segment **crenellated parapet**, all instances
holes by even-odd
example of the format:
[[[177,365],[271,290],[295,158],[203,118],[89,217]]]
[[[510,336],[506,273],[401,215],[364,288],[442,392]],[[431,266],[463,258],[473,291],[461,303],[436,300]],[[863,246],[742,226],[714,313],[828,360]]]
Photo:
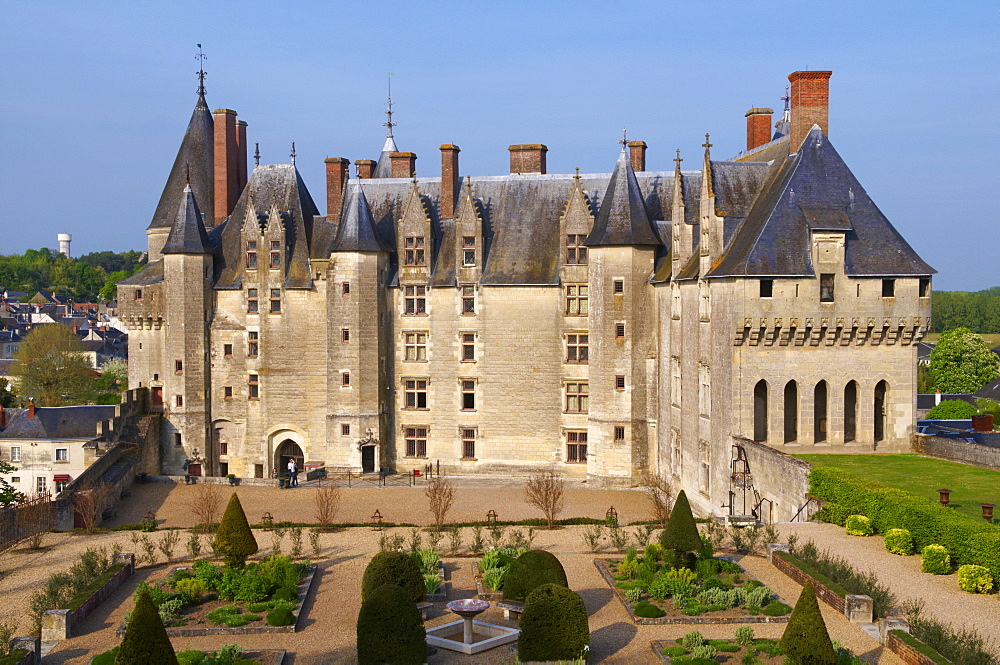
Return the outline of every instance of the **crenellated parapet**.
[[[742,327],[736,326],[733,330],[733,346],[770,346],[872,346],[901,344],[908,345],[916,343],[923,339],[930,326],[930,317],[915,316],[911,317],[848,317],[810,316],[806,317],[744,317]]]

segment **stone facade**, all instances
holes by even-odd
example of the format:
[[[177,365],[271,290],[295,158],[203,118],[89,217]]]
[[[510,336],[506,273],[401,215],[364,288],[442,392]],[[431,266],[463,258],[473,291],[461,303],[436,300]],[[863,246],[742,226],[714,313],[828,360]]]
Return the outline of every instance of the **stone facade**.
[[[449,473],[524,474],[542,468],[603,484],[634,485],[648,472],[672,477],[702,514],[733,504],[733,459],[752,462],[754,511],[767,499],[778,506],[774,519],[790,519],[801,504],[802,472],[785,488],[782,457],[761,454],[760,446],[789,451],[907,449],[914,422],[916,344],[930,324],[930,267],[921,262],[874,206],[816,126],[794,147],[786,132],[732,160],[712,161],[707,140],[700,170],[646,171],[645,158],[626,142],[612,174],[547,175],[542,145],[511,146],[511,175],[458,179],[458,146],[442,145],[442,177],[347,178],[348,159],[327,159],[328,216],[319,215],[294,165],[258,166],[224,221],[199,242],[191,226],[190,186],[159,261],[119,285],[122,318],[132,332],[130,383],[150,387],[164,410],[163,471],[266,477],[292,459],[333,469],[406,471],[433,462]],[[813,96],[809,114],[825,113],[821,98]]]

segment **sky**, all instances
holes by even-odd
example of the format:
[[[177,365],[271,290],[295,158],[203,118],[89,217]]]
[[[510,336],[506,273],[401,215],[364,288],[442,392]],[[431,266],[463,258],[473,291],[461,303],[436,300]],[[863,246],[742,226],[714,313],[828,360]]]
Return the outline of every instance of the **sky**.
[[[72,233],[72,254],[139,249],[196,101],[197,43],[204,48],[208,105],[235,109],[248,124],[248,143],[260,142],[262,163],[288,163],[291,141],[296,141],[297,164],[320,210],[325,210],[324,157],[377,158],[384,140],[386,86],[391,77],[397,147],[417,154],[417,176],[440,176],[440,144],[459,144],[461,174],[494,175],[508,172],[508,144],[546,143],[549,172],[609,172],[616,160],[622,130],[648,144],[647,169],[671,171],[676,147],[692,168],[699,168],[705,132],[710,132],[714,159],[730,158],[745,147],[745,110],[765,105],[780,110],[788,74],[801,69],[830,69],[830,140],[882,211],[923,258],[937,269],[935,290],[978,290],[1000,284],[995,256],[1000,132],[1000,2],[754,0],[549,2],[310,2],[49,2],[42,0],[2,0],[0,13],[0,255],[56,245],[57,233]]]

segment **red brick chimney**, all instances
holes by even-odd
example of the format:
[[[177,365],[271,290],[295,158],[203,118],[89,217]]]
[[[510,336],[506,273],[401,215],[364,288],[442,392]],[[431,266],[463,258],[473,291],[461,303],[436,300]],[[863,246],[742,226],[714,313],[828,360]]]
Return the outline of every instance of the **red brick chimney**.
[[[411,152],[394,152],[390,154],[391,164],[391,177],[396,178],[412,178],[415,174],[415,163],[417,156]]]
[[[773,112],[773,108],[752,108],[747,111],[745,115],[747,123],[747,146],[746,150],[750,151],[770,141],[771,139],[771,121]]]
[[[214,193],[215,205],[213,226],[220,224],[225,220],[234,208],[239,195],[238,178],[239,161],[237,154],[237,113],[229,109],[215,109],[213,112],[214,122]]]
[[[247,158],[248,154],[247,137],[247,123],[241,120],[237,122],[237,133],[236,137],[237,145],[237,199],[247,184],[248,176],[248,165]]]
[[[369,179],[373,177],[374,171],[377,163],[374,160],[364,159],[362,160],[357,160],[355,163],[357,170],[358,177],[362,179]]]
[[[647,145],[644,141],[629,141],[628,145],[630,154],[630,162],[634,172],[641,172],[646,170],[646,158],[645,156]]]
[[[36,413],[36,409],[35,404],[33,398],[30,398],[28,405],[28,418],[33,419]]]
[[[828,135],[829,91],[829,80],[833,71],[797,71],[788,76],[791,86],[791,106],[790,151],[797,152],[804,139],[814,124],[819,125],[823,132]]]
[[[444,144],[440,146],[442,161],[442,167],[440,201],[440,215],[442,219],[450,219],[455,217],[456,199],[459,183],[459,147],[452,144]]]
[[[0,428],[3,428],[7,426],[6,419],[6,415],[4,407],[0,406]]]
[[[509,146],[510,160],[510,174],[533,173],[546,174],[546,155],[548,148],[542,144],[518,144]]]
[[[327,220],[332,223],[337,223],[343,203],[344,194],[349,174],[350,161],[345,158],[325,158],[326,170],[327,208]]]

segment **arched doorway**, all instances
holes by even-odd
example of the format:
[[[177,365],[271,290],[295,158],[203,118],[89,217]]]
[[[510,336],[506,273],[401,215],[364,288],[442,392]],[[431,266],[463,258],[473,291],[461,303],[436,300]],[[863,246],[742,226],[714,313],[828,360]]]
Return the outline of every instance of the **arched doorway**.
[[[299,445],[294,441],[290,439],[284,439],[277,448],[275,454],[275,465],[279,474],[284,475],[288,473],[288,466],[289,460],[294,459],[297,469],[302,472],[304,465],[304,455]]]
[[[796,441],[798,437],[798,396],[797,383],[793,380],[787,383],[784,390],[784,442],[788,443]]]
[[[844,397],[844,439],[845,443],[855,441],[856,437],[857,407],[858,385],[853,379],[845,386]]]
[[[755,385],[754,392],[754,441],[761,442],[766,442],[768,437],[768,385],[765,380],[761,380]]]
[[[875,423],[874,432],[874,439],[876,443],[884,440],[887,420],[886,407],[886,399],[888,387],[886,381],[882,380],[876,385],[874,393],[874,419]]]
[[[821,380],[815,387],[814,396],[814,442],[822,442],[827,440],[827,413],[828,389],[826,381]]]

